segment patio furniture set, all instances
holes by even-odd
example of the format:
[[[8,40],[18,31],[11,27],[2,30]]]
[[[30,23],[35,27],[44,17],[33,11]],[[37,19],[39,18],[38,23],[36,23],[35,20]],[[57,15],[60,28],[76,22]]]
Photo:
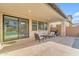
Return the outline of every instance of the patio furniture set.
[[[39,40],[39,42],[42,40],[50,39],[51,38],[55,38],[56,37],[55,32],[45,33],[47,32],[44,32],[40,33],[34,33],[35,39],[35,40]]]

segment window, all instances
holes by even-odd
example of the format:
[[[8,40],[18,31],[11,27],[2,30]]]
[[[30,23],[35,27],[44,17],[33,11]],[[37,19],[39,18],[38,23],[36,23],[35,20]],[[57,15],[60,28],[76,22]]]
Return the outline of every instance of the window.
[[[4,15],[3,16],[3,21],[4,19],[3,24],[3,36],[4,40],[2,41],[7,41],[16,39],[28,37],[29,35],[29,27],[28,29],[29,25],[28,26],[29,23],[27,19],[25,19],[12,16]]]
[[[37,21],[33,20],[32,23],[32,30],[35,31],[37,30]]]
[[[38,29],[40,30],[44,30],[44,22],[38,22]]]
[[[45,21],[44,26],[44,30],[47,30],[48,26],[48,25]]]

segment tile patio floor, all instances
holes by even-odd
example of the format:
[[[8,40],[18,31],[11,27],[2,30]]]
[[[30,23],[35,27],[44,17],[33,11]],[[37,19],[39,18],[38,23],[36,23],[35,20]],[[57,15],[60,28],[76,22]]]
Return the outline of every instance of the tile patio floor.
[[[78,43],[79,45],[79,38],[77,37],[63,37],[65,38],[61,37],[54,37],[56,38],[47,39],[44,41],[39,42],[39,41],[32,40],[26,39],[21,40],[23,41],[18,41],[14,43],[10,44],[10,46],[7,46],[0,50],[0,54],[3,53],[9,52],[12,51],[17,50],[31,46],[35,45],[46,42],[51,41],[62,44],[66,45],[70,47],[77,48],[79,48]],[[76,42],[77,42],[77,43],[76,44]]]

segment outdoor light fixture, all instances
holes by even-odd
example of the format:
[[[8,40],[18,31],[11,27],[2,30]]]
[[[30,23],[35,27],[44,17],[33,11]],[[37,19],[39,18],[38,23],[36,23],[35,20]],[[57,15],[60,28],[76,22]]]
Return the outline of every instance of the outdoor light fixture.
[[[31,10],[28,10],[29,13],[31,13]]]

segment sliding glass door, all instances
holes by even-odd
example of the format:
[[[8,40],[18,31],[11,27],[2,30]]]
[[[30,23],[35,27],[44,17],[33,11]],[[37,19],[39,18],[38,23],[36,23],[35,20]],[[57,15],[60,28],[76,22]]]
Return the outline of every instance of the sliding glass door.
[[[19,38],[24,38],[28,37],[28,32],[29,34],[28,29],[28,20],[24,19],[20,19],[19,22]]]
[[[16,18],[5,16],[4,17],[4,37],[5,41],[10,40],[17,39],[18,37],[18,19]]]
[[[28,23],[28,20],[26,19],[22,19],[17,17],[9,16],[3,16],[3,38],[4,40],[2,41],[7,41],[21,38],[25,38],[29,36],[28,25],[29,27]]]

